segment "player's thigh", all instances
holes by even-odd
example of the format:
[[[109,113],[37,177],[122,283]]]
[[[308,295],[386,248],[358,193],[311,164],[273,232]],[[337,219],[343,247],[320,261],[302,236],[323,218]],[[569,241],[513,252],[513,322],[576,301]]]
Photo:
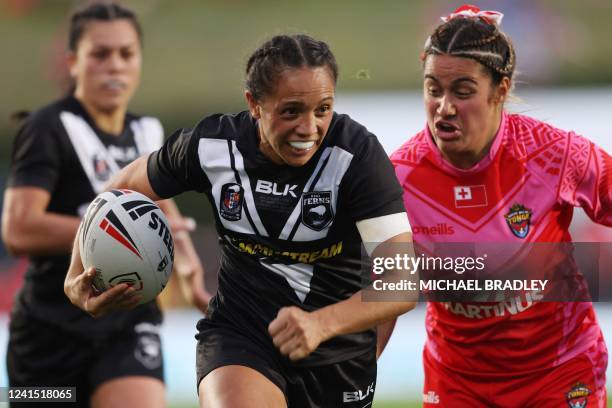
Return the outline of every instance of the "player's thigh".
[[[284,395],[280,388],[262,374],[254,369],[248,367],[236,365],[229,365],[216,368],[205,376],[200,383],[199,390],[200,408],[246,408],[251,407],[274,408],[286,408],[287,406]]]
[[[269,337],[260,339],[253,335],[249,335],[227,324],[221,325],[208,319],[203,319],[198,322],[198,329],[196,354],[197,384],[201,405],[207,407],[286,407],[285,391],[287,386],[283,364],[279,361],[280,355],[269,340]]]
[[[353,358],[339,362],[319,366],[296,368],[290,371],[286,395],[291,408],[358,408],[369,407],[373,402],[376,385],[377,367],[375,348],[371,350]]]
[[[160,380],[156,378],[143,376],[129,376],[112,379],[103,383],[96,388],[91,398],[91,408],[120,408],[124,407],[137,408],[163,408],[166,406],[165,399],[165,390],[164,383]]]
[[[163,368],[163,361],[161,351],[161,340],[159,334],[159,325],[146,322],[142,322],[128,327],[104,340],[103,344],[98,344],[97,353],[98,357],[90,369],[89,374],[89,381],[93,390],[92,397],[92,405],[99,407],[165,407]]]
[[[449,370],[433,359],[425,349],[423,355],[424,372],[423,403],[423,408],[489,408],[496,405],[492,402],[489,394],[491,391],[491,385],[486,385],[486,382],[470,379],[466,376],[456,372]]]
[[[87,342],[64,331],[61,327],[55,326],[21,314],[13,314],[10,324],[10,331],[7,352],[7,370],[10,387],[76,387],[76,403],[70,403],[73,408],[87,407],[91,389],[87,381],[88,373],[92,358],[92,354]],[[40,407],[42,403],[38,402],[27,403],[19,402],[10,405],[20,408]],[[67,402],[47,403],[47,405],[60,407],[65,406]]]
[[[598,355],[594,352],[592,356],[584,354],[578,356],[549,371],[547,375],[539,377],[535,384],[540,388],[532,403],[525,406],[543,408],[562,406],[581,407],[594,407],[601,408],[605,407],[607,402],[605,373],[607,365],[607,355],[604,351]]]

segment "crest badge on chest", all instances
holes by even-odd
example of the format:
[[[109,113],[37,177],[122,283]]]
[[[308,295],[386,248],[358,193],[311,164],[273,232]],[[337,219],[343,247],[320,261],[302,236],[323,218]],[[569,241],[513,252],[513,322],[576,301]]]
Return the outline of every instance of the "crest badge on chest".
[[[110,166],[106,159],[103,155],[97,154],[93,158],[93,167],[95,176],[97,180],[104,182],[109,180],[111,175],[111,171]]]
[[[528,235],[531,223],[532,210],[528,208],[521,204],[515,203],[510,209],[508,213],[504,216],[509,227],[512,233],[519,238],[524,239]]]
[[[305,192],[302,196],[302,221],[307,227],[316,231],[320,231],[329,226],[334,219],[334,215],[332,205],[332,196],[331,191],[315,191],[313,192]]]
[[[244,199],[244,189],[240,184],[234,183],[227,183],[222,186],[219,207],[219,214],[225,219],[231,221],[237,221],[241,219],[243,201]]]

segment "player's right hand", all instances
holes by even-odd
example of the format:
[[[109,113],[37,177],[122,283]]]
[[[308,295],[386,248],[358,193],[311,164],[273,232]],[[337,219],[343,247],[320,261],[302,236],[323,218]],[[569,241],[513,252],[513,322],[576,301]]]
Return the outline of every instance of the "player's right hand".
[[[135,289],[129,285],[124,283],[115,286],[97,295],[92,286],[96,273],[94,267],[90,267],[76,278],[67,294],[73,304],[85,311],[94,317],[100,317],[112,312],[122,310],[128,310],[137,306],[141,298],[139,295],[135,295]]]
[[[117,310],[125,310],[133,308],[138,305],[141,296],[134,294],[135,290],[125,283],[119,284],[100,294],[96,294],[93,287],[93,283],[96,273],[94,266],[84,270],[81,260],[78,242],[75,240],[72,253],[70,266],[64,282],[64,291],[71,302],[73,304],[94,317],[99,317]]]
[[[281,308],[278,313],[276,318],[269,324],[268,331],[272,338],[274,344],[279,350],[281,354],[286,356],[291,360],[297,360],[305,358],[313,352],[326,337],[324,328],[321,325],[317,315],[303,310],[294,306]]]

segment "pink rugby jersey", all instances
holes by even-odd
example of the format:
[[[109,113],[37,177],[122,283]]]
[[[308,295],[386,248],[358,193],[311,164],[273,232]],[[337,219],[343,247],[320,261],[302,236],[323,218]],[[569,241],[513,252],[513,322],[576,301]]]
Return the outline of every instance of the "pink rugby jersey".
[[[404,200],[413,230],[415,241],[421,244],[447,242],[504,243],[566,242],[572,240],[568,231],[575,205],[582,207],[593,221],[612,227],[612,159],[607,153],[589,141],[571,132],[566,132],[526,116],[504,113],[501,125],[488,155],[468,171],[456,168],[442,158],[427,127],[397,150],[391,157],[404,192]],[[426,324],[428,337],[425,350],[438,362],[460,372],[517,374],[556,366],[580,354],[592,360],[595,366],[601,368],[607,357],[607,350],[591,303],[540,302],[528,297],[489,307],[449,302],[428,302]],[[500,246],[501,256],[510,259],[528,245]]]

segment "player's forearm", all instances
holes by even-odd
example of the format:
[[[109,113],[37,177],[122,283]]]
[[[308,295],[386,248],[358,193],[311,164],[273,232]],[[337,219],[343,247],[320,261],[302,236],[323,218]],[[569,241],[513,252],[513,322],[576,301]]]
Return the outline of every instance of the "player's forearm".
[[[117,189],[127,189],[137,191],[154,200],[160,200],[160,198],[153,190],[148,179],[147,168],[148,156],[142,156],[126,166],[120,172],[116,174],[106,186],[106,190]]]
[[[411,310],[416,306],[416,302],[412,301],[374,301],[364,302],[362,299],[362,291],[356,293],[348,299],[329,306],[325,307],[313,312],[318,318],[320,322],[320,327],[324,328],[325,332],[323,341],[341,335],[363,331],[371,328],[393,319],[402,314]]]
[[[377,350],[376,355],[378,359],[384,350],[389,340],[394,329],[396,322],[396,318],[391,320],[383,323],[377,326]]]
[[[156,202],[167,216],[173,230],[175,255],[174,268],[177,277],[180,290],[187,303],[203,311],[207,308],[208,296],[204,288],[204,270],[189,233],[196,226],[192,219],[183,217],[178,208],[173,200],[169,199]]]
[[[32,214],[19,221],[11,222],[4,227],[3,238],[5,244],[9,252],[14,255],[27,256],[33,256],[67,254],[70,252],[80,221],[79,217],[46,212],[38,215]]]
[[[71,257],[69,267],[66,276],[64,284],[64,289],[66,294],[70,299],[69,289],[69,285],[70,281],[75,279],[79,274],[83,273],[84,269],[82,262],[78,240],[75,239],[71,248]]]
[[[314,312],[321,321],[321,326],[326,332],[323,341],[336,336],[366,330],[391,320],[415,307],[418,300],[418,291],[405,293],[408,297],[397,298],[393,293],[376,292],[372,285],[354,294],[348,299],[318,310]],[[396,236],[386,241],[375,249],[372,258],[382,257],[394,259],[397,254],[404,254],[410,256],[414,254],[411,241],[411,236],[408,232]],[[401,269],[392,268],[380,275],[380,279],[386,283],[399,282],[407,280],[418,281],[418,272]],[[367,290],[371,294],[377,293],[377,298],[367,301],[363,301],[363,295]]]
[[[184,297],[189,303],[193,305],[193,285],[197,282],[193,282],[196,278],[203,281],[203,269],[200,261],[192,241],[187,231],[176,232],[174,241],[175,245],[175,257],[174,268],[178,278],[180,287]]]

